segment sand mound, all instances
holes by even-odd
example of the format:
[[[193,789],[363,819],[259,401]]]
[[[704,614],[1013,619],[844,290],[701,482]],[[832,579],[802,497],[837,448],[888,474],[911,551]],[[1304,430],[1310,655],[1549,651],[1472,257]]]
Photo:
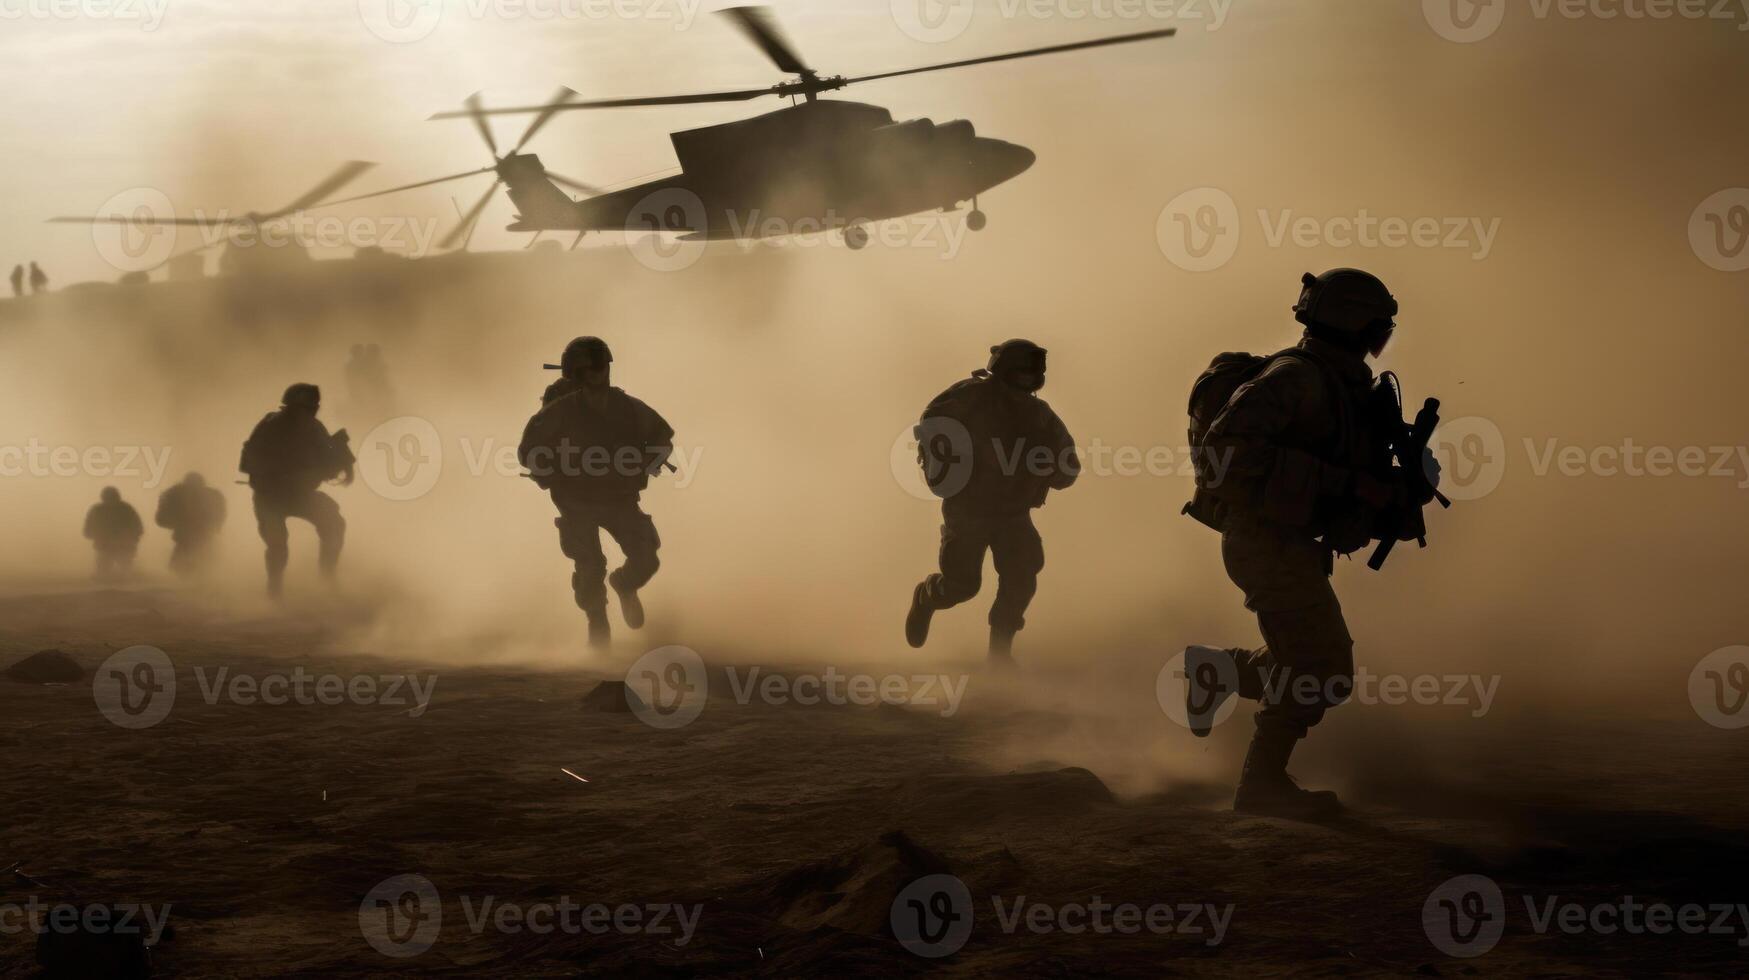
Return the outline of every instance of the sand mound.
[[[84,677],[83,668],[71,657],[60,650],[48,649],[31,655],[7,668],[4,675],[13,681],[36,684],[61,683],[76,683]]]
[[[872,843],[830,859],[807,864],[780,875],[771,886],[769,895],[776,919],[786,926],[803,932],[825,927],[867,935],[881,935],[887,931],[892,905],[901,891],[920,876],[953,872],[941,856],[910,839],[903,831],[890,831]]]
[[[580,702],[584,712],[628,713],[643,709],[646,705],[636,692],[628,688],[624,681],[603,681],[585,695]]]

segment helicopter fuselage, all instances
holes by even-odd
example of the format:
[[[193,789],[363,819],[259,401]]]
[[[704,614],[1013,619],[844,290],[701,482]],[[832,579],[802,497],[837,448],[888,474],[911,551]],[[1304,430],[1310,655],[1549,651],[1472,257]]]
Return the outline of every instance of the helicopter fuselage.
[[[970,121],[936,124],[927,118],[895,123],[886,108],[841,100],[812,100],[748,119],[671,134],[681,173],[575,202],[546,178],[537,158],[526,154],[507,157],[498,168],[520,213],[510,231],[661,231],[708,239],[757,238],[826,230],[955,206],[1028,170],[1036,157],[1026,147],[977,136]]]

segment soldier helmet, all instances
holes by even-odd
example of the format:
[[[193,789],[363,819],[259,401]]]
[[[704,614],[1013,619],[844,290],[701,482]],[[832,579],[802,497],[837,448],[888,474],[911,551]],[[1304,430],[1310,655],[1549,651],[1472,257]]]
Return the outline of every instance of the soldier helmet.
[[[321,397],[319,387],[313,384],[305,383],[297,383],[287,387],[282,396],[282,405],[289,407],[306,407],[313,408],[319,406]]]
[[[102,489],[100,493],[100,499],[105,503],[115,503],[121,501],[121,496],[119,490],[113,486],[107,486]]]
[[[185,476],[183,482],[187,486],[199,488],[205,486],[206,482],[203,475],[198,472],[190,471]]]
[[[1377,325],[1388,329],[1395,326],[1394,319],[1399,310],[1398,303],[1381,280],[1367,272],[1350,268],[1337,268],[1318,276],[1307,272],[1302,278],[1302,292],[1293,309],[1297,321],[1309,327],[1319,326],[1345,334],[1357,336]]]
[[[1036,385],[1030,391],[1042,386],[1046,366],[1047,350],[1026,339],[1012,339],[990,348],[991,355],[987,368],[990,374],[1001,380],[1008,372],[1026,372],[1036,376]]]
[[[572,376],[583,370],[598,369],[605,367],[613,362],[613,356],[606,342],[597,337],[585,336],[576,338],[567,344],[557,365],[549,364],[544,366],[549,370],[559,370],[566,376]]]

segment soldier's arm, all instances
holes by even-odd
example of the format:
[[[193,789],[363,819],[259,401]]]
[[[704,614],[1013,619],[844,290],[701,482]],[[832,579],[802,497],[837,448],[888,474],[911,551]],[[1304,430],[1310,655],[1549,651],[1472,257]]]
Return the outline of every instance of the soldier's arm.
[[[1353,489],[1354,471],[1322,460],[1307,451],[1281,444],[1282,436],[1300,413],[1331,411],[1319,368],[1296,357],[1282,357],[1257,378],[1239,388],[1223,412],[1210,427],[1206,445],[1222,475],[1217,493],[1244,501],[1268,519],[1292,526],[1303,526],[1311,522],[1320,499],[1344,497]]]
[[[94,539],[95,535],[95,527],[98,517],[98,508],[94,506],[88,510],[83,529],[83,536],[89,539]]]
[[[550,404],[531,417],[526,425],[518,447],[517,460],[530,474],[534,482],[545,490],[553,485],[556,466],[555,453],[552,431],[554,416],[553,409]]]
[[[144,529],[143,524],[137,510],[130,505],[125,505],[125,512],[127,536],[135,538],[143,536]]]
[[[1043,409],[1046,417],[1046,437],[1043,443],[1051,447],[1055,464],[1049,486],[1054,490],[1064,490],[1076,483],[1081,471],[1081,466],[1073,440],[1062,419],[1046,404]]]
[[[171,529],[173,523],[171,515],[176,494],[174,488],[163,492],[160,496],[155,513],[154,523],[161,528]]]
[[[639,402],[646,416],[644,429],[645,433],[645,449],[647,456],[647,465],[646,472],[652,475],[659,474],[672,455],[674,431],[670,424],[658,413],[646,404]]]

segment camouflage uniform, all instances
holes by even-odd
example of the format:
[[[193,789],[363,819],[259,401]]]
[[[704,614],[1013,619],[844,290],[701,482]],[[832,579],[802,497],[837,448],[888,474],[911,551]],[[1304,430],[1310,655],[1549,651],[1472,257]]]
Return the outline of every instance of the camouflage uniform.
[[[938,573],[928,576],[922,584],[923,600],[931,610],[947,609],[975,597],[980,589],[985,552],[991,552],[999,583],[988,620],[993,631],[1011,635],[1025,627],[1024,614],[1036,592],[1038,576],[1045,564],[1042,543],[1030,513],[1044,504],[1049,491],[1069,488],[1079,475],[1079,461],[1067,428],[1045,401],[980,371],[937,396],[923,412],[923,432],[948,432],[949,451],[964,458],[935,460],[942,467],[935,483],[944,496]]]
[[[555,520],[563,553],[574,562],[573,587],[576,604],[594,620],[606,613],[606,562],[599,535],[605,529],[625,555],[625,564],[612,574],[615,589],[632,592],[645,586],[658,570],[660,539],[651,517],[642,511],[638,503],[652,473],[659,469],[672,451],[673,430],[657,412],[617,387],[604,388],[598,405],[578,383],[563,379],[547,390],[553,396],[527,424],[517,456],[539,486],[549,491],[560,516]]]
[[[1355,474],[1369,465],[1371,437],[1366,419],[1373,374],[1362,357],[1316,338],[1307,338],[1292,352],[1276,358],[1257,378],[1240,387],[1209,429],[1206,446],[1213,459],[1225,461],[1220,498],[1226,506],[1221,548],[1228,576],[1244,592],[1245,606],[1256,614],[1266,647],[1232,652],[1240,667],[1241,697],[1265,702],[1256,719],[1258,728],[1299,739],[1352,690],[1352,640],[1330,581],[1334,553],[1349,553],[1367,544],[1371,513],[1352,496]],[[1295,696],[1291,678],[1317,683],[1316,694]]]
[[[300,518],[313,524],[319,539],[319,568],[326,577],[335,573],[344,541],[346,525],[337,503],[319,489],[322,483],[347,472],[356,460],[342,441],[337,440],[313,414],[283,408],[266,415],[253,430],[243,448],[239,469],[248,476],[259,533],[266,545],[266,562],[270,591],[278,592],[289,557],[288,518]]]

